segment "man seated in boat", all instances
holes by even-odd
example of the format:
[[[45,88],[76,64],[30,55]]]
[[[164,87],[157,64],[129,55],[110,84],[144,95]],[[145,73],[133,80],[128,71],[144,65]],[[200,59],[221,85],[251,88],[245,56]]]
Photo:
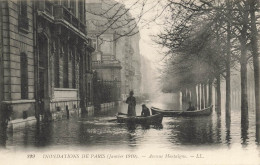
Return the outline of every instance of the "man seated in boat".
[[[129,95],[131,95],[127,98],[126,102],[128,105],[128,111],[127,115],[130,116],[136,116],[136,112],[135,108],[136,104],[136,100],[134,96],[133,97],[134,93],[133,91],[130,91]]]
[[[149,108],[147,108],[145,104],[142,104],[142,109],[141,116],[147,117],[145,116],[150,116],[150,112]]]
[[[195,111],[195,109],[194,104],[193,106],[191,101],[189,101],[189,109],[188,107],[187,111]]]

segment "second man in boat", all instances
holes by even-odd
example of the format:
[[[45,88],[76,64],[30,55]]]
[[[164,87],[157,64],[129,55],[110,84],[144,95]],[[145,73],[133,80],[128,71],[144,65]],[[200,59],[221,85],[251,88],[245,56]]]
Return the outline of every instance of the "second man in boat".
[[[141,116],[145,117],[150,116],[150,112],[149,108],[147,108],[145,104],[142,104],[142,109]]]

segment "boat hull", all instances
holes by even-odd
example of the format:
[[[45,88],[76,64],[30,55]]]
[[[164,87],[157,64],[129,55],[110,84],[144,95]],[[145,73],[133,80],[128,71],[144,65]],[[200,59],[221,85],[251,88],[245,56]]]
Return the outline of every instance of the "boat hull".
[[[121,115],[117,116],[117,122],[120,123],[124,123],[141,124],[151,125],[154,124],[161,124],[163,119],[163,115],[159,113],[156,114],[151,116],[144,117],[140,116],[133,117],[129,117]]]
[[[177,116],[207,116],[211,115],[212,111],[212,107],[214,106],[210,106],[210,107],[200,110],[190,111],[184,111],[168,110],[164,110],[153,107],[151,109],[153,115],[156,114],[161,114],[166,117]]]

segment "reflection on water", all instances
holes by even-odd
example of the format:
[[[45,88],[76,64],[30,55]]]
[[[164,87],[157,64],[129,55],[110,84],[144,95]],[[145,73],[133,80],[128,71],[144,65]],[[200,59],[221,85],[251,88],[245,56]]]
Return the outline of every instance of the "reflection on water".
[[[260,125],[258,125],[260,124],[256,125],[256,142],[259,146],[260,142]]]
[[[0,147],[1,147],[5,148],[6,146],[7,135],[6,128],[2,126],[0,126]]]
[[[230,116],[226,116],[225,120],[226,118],[226,144],[229,146],[231,142],[231,134],[230,136],[231,132],[231,120]]]
[[[219,143],[221,142],[221,115],[217,114],[216,129],[216,142]]]
[[[127,108],[125,104],[123,104],[106,112],[100,113],[94,116],[88,116],[80,118],[71,118],[67,120],[58,121],[47,124],[36,124],[31,126],[23,127],[13,130],[6,130],[1,128],[0,141],[1,146],[11,149],[18,147],[54,148],[57,147],[72,147],[70,146],[89,148],[115,148],[120,149],[124,148],[132,150],[133,149],[145,148],[149,149],[152,144],[155,147],[167,149],[173,149],[190,146],[221,146],[223,147],[235,144],[239,144],[243,147],[253,146],[256,145],[255,141],[259,143],[259,128],[255,129],[255,116],[253,111],[249,110],[249,114],[248,119],[243,119],[241,124],[240,111],[235,109],[231,113],[232,119],[214,112],[211,116],[201,117],[165,117],[161,125],[133,125],[119,124],[114,121],[111,122],[111,119],[115,119],[115,114],[118,112],[126,112]],[[141,105],[137,105],[137,114],[140,114],[141,110]],[[155,105],[160,106],[156,102],[148,104],[148,106]],[[170,104],[165,105],[161,104],[161,105],[170,107]]]
[[[243,119],[242,118],[241,125],[241,137],[243,146],[247,146],[248,144],[248,130],[249,124],[248,117],[247,117]]]

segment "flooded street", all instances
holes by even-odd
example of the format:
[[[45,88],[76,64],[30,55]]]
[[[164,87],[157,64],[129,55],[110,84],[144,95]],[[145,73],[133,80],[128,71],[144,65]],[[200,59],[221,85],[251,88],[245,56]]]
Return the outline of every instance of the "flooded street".
[[[240,110],[232,110],[232,118],[231,122],[226,122],[224,113],[219,117],[214,111],[211,116],[201,117],[164,117],[162,124],[154,126],[145,126],[137,125],[134,127],[130,127],[125,124],[121,124],[114,122],[116,112],[127,112],[127,106],[123,102],[121,105],[97,115],[78,118],[77,117],[53,122],[48,124],[33,125],[25,127],[17,128],[12,131],[8,130],[6,134],[8,139],[1,139],[2,143],[8,151],[32,149],[63,149],[65,148],[85,150],[111,150],[111,149],[128,151],[147,150],[151,148],[156,148],[162,150],[169,150],[171,151],[185,149],[228,149],[234,147],[243,150],[259,150],[255,136],[256,132],[255,125],[254,110],[249,110],[249,127],[241,129],[240,118]],[[169,107],[174,107],[175,103],[171,105],[166,99],[164,105],[160,100],[160,104],[156,102],[151,102],[147,104],[148,106]],[[140,103],[137,107],[137,115],[140,114],[141,106]]]

